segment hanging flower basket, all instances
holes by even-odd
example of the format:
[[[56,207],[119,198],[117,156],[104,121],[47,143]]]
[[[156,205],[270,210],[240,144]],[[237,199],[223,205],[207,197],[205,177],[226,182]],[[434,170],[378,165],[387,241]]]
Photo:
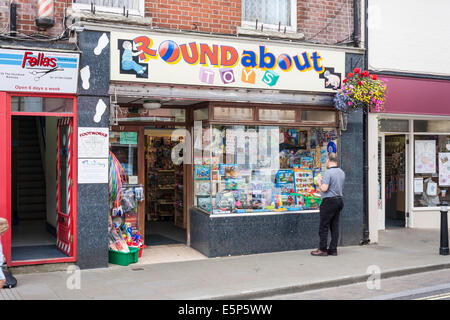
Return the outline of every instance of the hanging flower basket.
[[[353,73],[349,73],[346,78],[342,81],[342,85],[334,97],[335,108],[345,113],[349,113],[357,110],[361,110],[364,112],[381,112],[384,110],[384,106],[386,91],[386,85],[384,80],[377,79],[377,75],[372,75],[367,71],[361,72],[359,68],[354,68]]]

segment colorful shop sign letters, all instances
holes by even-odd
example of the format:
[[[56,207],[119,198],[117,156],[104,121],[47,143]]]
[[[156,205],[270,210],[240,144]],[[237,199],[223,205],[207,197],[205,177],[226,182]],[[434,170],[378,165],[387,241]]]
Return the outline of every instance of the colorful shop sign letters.
[[[143,82],[167,84],[198,85],[228,87],[325,92],[333,92],[340,87],[342,75],[345,71],[345,52],[331,49],[300,47],[291,43],[282,44],[275,42],[266,43],[250,40],[215,38],[199,35],[187,37],[182,35],[155,33],[138,34],[132,33],[113,33],[111,35],[111,80],[133,82]]]

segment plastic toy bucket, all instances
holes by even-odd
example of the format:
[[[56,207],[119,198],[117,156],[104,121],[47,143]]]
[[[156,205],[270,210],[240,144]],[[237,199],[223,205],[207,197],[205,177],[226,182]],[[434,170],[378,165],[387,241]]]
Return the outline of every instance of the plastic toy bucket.
[[[127,266],[132,263],[136,263],[138,262],[139,250],[141,249],[133,247],[129,247],[130,252],[129,253],[125,253],[117,251],[109,250],[109,263],[114,264],[125,266]]]

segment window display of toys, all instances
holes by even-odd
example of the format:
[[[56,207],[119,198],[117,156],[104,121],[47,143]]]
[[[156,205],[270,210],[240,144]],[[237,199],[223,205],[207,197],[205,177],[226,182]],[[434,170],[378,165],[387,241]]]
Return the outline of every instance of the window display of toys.
[[[295,180],[296,190],[299,191],[304,191],[311,188],[314,188],[313,177],[313,171],[311,170],[305,170],[295,169]]]
[[[195,167],[195,180],[209,180],[210,176],[210,166],[208,165],[198,165],[196,166]]]
[[[276,183],[294,183],[294,171],[292,170],[278,170],[277,174],[276,175]]]

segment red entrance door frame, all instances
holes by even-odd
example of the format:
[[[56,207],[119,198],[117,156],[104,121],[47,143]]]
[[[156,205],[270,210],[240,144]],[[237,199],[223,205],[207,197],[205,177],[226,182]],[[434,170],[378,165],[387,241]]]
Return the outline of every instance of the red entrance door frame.
[[[9,223],[10,227],[6,233],[1,238],[4,252],[8,266],[16,266],[40,264],[51,263],[75,262],[77,257],[77,160],[77,141],[76,137],[77,127],[77,103],[76,96],[72,95],[55,94],[17,93],[0,92],[0,192],[0,217],[7,219]],[[73,247],[72,256],[65,258],[61,258],[37,260],[11,261],[11,223],[12,218],[11,201],[11,188],[12,184],[11,161],[11,147],[12,143],[11,136],[11,116],[41,116],[62,117],[71,118],[73,125],[72,141],[73,141],[72,155],[71,159],[72,163],[73,184],[71,197],[73,201],[72,211],[73,237]],[[73,113],[34,112],[11,112],[11,96],[35,97],[58,98],[69,98],[73,99]]]

